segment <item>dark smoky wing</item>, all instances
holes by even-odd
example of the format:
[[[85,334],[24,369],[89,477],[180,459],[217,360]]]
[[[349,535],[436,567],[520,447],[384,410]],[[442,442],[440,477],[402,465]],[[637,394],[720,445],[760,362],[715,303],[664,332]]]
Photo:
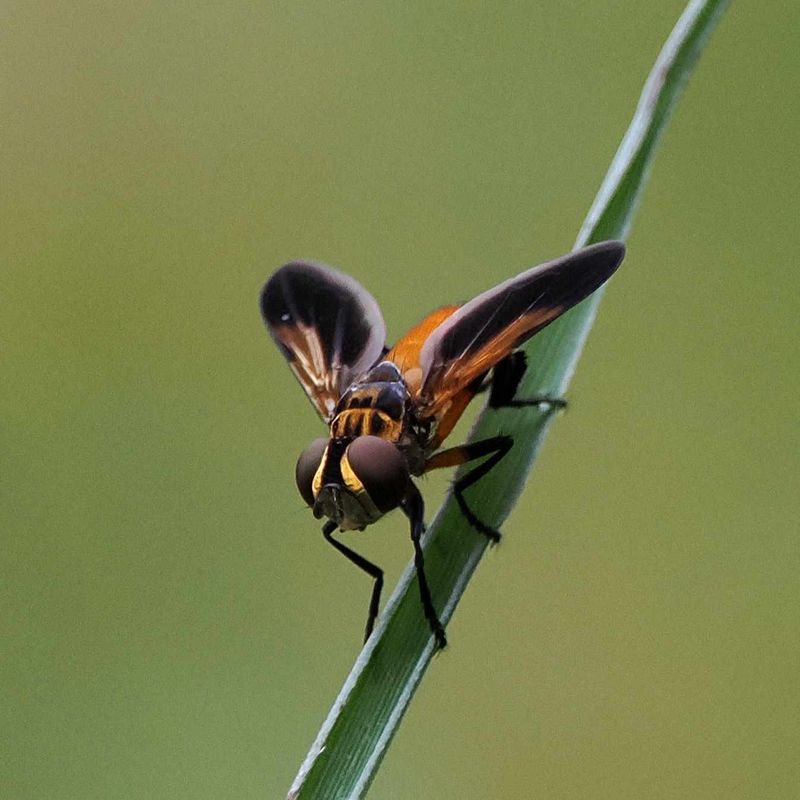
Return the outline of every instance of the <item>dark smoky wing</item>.
[[[421,396],[424,401],[441,403],[489,369],[526,340],[597,289],[611,276],[623,259],[625,250],[622,242],[608,241],[588,247],[533,268],[487,291],[464,305],[430,334],[421,351],[422,383]]]
[[[323,264],[297,261],[282,266],[267,281],[261,295],[261,311],[270,334],[283,353],[310,398],[324,419],[329,419],[340,395],[353,379],[374,364],[384,351],[385,325],[377,302],[357,281]]]

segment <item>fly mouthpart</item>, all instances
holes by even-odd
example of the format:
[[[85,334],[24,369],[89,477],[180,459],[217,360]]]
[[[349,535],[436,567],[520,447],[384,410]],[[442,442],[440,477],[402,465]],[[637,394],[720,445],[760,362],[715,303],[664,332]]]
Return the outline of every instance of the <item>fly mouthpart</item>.
[[[344,518],[344,506],[341,488],[334,484],[328,484],[322,487],[315,501],[313,509],[313,514],[317,519],[326,516],[338,524]]]

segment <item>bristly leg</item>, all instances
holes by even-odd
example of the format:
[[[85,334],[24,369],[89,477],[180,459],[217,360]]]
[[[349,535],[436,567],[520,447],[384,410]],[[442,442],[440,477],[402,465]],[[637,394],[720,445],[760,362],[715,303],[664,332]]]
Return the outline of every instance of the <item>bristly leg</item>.
[[[410,532],[415,554],[415,563],[423,612],[428,622],[438,649],[446,648],[447,642],[445,632],[433,604],[424,566],[424,556],[421,544],[421,537],[425,530],[424,521],[424,501],[418,489],[411,483],[409,490],[401,504],[401,508],[408,518],[411,526]]]
[[[325,539],[335,548],[353,563],[374,578],[374,582],[369,607],[364,639],[365,643],[372,632],[378,614],[380,598],[384,579],[383,572],[380,568],[332,537],[337,526],[335,522],[329,520],[323,527],[322,532]]]

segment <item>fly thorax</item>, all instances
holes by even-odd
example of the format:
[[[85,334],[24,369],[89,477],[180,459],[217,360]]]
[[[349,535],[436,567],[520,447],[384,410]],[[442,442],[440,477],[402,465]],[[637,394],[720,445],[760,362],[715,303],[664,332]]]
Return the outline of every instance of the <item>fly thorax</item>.
[[[372,435],[394,442],[398,441],[403,432],[409,401],[408,391],[395,365],[388,362],[382,362],[368,372],[358,381],[349,387],[338,402],[335,416],[331,424],[331,437],[339,438]]]
[[[397,441],[402,433],[402,422],[391,418],[386,412],[372,409],[348,409],[339,413],[331,423],[330,432],[333,438],[354,438],[360,436],[372,435],[392,441]]]

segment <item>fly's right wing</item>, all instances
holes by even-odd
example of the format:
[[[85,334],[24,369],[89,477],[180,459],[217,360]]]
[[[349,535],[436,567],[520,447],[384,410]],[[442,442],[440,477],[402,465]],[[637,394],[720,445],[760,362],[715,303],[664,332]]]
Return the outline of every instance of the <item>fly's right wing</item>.
[[[587,247],[533,268],[485,292],[457,309],[430,333],[419,353],[420,375],[418,405],[422,419],[436,419],[446,412],[455,397],[529,338],[601,286],[615,271],[624,257],[625,250],[623,242],[607,241]]]

